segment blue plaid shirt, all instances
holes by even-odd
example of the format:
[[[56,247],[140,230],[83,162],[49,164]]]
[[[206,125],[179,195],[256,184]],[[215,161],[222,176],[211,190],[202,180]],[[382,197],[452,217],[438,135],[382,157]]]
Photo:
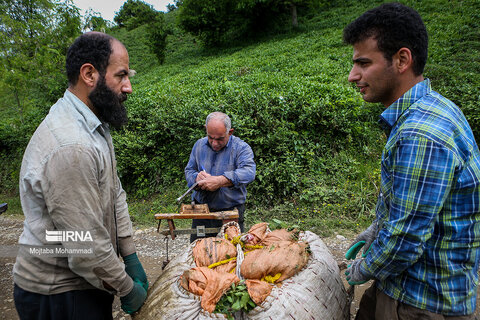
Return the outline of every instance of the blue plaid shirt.
[[[197,140],[191,152],[190,158],[185,170],[186,179],[189,187],[194,184],[198,173],[203,169],[213,176],[224,176],[232,182],[234,186],[228,187],[223,187],[213,192],[200,190],[193,192],[192,198],[196,200],[200,203],[207,203],[211,210],[227,209],[245,203],[247,193],[246,186],[255,179],[256,165],[254,161],[254,156],[251,147],[245,142],[239,138],[231,135],[226,146],[218,152],[213,150],[209,144],[207,137]]]
[[[381,189],[376,209],[377,221],[381,230],[362,266],[365,272],[377,279],[377,287],[392,298],[415,307],[446,315],[471,315],[475,309],[478,278],[480,235],[480,154],[471,129],[460,109],[453,103],[431,89],[430,82],[427,78],[413,87],[383,112],[381,119],[389,137],[383,151],[381,165]]]

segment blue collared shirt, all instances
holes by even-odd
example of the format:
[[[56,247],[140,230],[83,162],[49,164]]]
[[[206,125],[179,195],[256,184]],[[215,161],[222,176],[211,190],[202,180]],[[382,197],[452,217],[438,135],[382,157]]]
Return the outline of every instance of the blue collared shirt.
[[[446,315],[471,315],[475,310],[480,250],[480,154],[471,129],[460,109],[453,103],[430,88],[430,80],[426,80],[414,86],[382,113],[381,119],[389,136],[382,155],[381,168],[381,188],[376,210],[380,231],[362,265],[367,273],[376,278],[378,288],[393,298],[419,308]]]
[[[189,187],[194,184],[198,173],[204,169],[209,174],[213,176],[224,176],[232,182],[234,186],[228,187],[223,187],[213,192],[200,190],[193,192],[192,198],[201,203],[207,203],[210,210],[215,210],[231,208],[244,203],[247,195],[246,186],[254,180],[256,171],[256,166],[252,149],[248,144],[239,138],[231,135],[226,146],[218,152],[213,150],[209,144],[207,137],[197,140],[190,155],[189,161],[185,169],[185,175]]]

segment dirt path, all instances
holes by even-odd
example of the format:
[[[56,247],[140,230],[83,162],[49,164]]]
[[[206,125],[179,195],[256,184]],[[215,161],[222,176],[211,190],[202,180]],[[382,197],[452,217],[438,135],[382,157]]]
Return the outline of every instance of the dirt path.
[[[15,255],[11,253],[11,249],[16,245],[23,228],[23,220],[17,217],[7,216],[0,216],[0,289],[0,320],[15,320],[19,319],[14,306],[13,297],[13,291],[12,270],[15,259]],[[166,244],[165,237],[156,232],[156,228],[153,227],[145,229],[136,229],[134,237],[137,248],[137,252],[147,274],[151,286],[156,278],[161,274],[163,261],[166,259]],[[348,246],[352,240],[342,235],[337,235],[332,237],[322,238],[339,265],[345,267],[347,262],[344,258],[344,254]],[[188,236],[179,236],[174,240],[168,239],[168,252],[170,260],[189,245]],[[359,300],[364,291],[371,285],[369,283],[355,287],[355,297],[351,307],[352,320],[358,308]],[[118,298],[115,298],[113,310],[113,316],[115,320],[129,320],[132,318],[123,312],[120,307],[120,302]],[[345,285],[349,287],[344,278],[344,273],[342,269],[341,275]]]

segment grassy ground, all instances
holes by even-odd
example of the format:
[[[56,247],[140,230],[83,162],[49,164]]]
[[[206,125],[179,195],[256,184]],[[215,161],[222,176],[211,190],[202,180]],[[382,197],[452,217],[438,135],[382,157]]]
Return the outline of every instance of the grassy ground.
[[[366,217],[358,219],[353,219],[349,216],[340,214],[328,216],[319,216],[319,210],[296,207],[292,204],[284,204],[269,208],[256,207],[252,205],[246,207],[246,220],[245,224],[247,228],[252,225],[259,222],[268,222],[274,226],[280,222],[285,226],[295,226],[303,230],[310,230],[324,237],[331,236],[337,233],[346,235],[353,234],[359,231],[369,225],[371,221]],[[143,228],[150,227],[157,227],[159,221],[154,218],[155,213],[178,213],[179,207],[176,203],[175,199],[185,191],[179,189],[180,193],[171,192],[163,194],[157,194],[147,199],[132,199],[128,200],[130,213],[132,222],[135,227]],[[18,195],[0,193],[0,203],[7,202],[8,208],[4,215],[16,218],[20,220],[23,216],[20,200]],[[186,219],[184,220],[176,220],[175,224],[177,229],[184,228],[190,228],[191,220]],[[166,224],[162,223],[162,228],[166,228]]]

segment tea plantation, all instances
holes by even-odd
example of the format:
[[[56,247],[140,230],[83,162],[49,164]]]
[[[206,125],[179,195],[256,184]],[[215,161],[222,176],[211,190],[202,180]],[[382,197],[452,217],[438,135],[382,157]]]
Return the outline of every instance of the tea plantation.
[[[340,4],[325,5],[319,12],[305,12],[299,19],[300,28],[264,35],[220,49],[205,48],[190,36],[176,29],[169,35],[165,63],[159,66],[146,46],[144,26],[130,31],[118,30],[111,33],[125,43],[130,53],[131,67],[139,72],[132,80],[134,92],[127,101],[130,124],[113,134],[121,182],[128,193],[132,218],[136,223],[153,225],[153,213],[177,211],[175,199],[186,190],[183,171],[194,142],[205,135],[204,124],[206,115],[213,111],[223,111],[231,116],[236,135],[248,142],[254,151],[257,168],[256,180],[248,187],[247,222],[279,220],[326,235],[335,230],[359,231],[372,220],[379,183],[379,160],[386,137],[377,125],[378,116],[383,109],[382,105],[365,103],[347,78],[351,66],[352,48],[342,43],[342,31],[345,26],[366,10],[377,5],[382,1],[345,1]],[[478,140],[480,136],[480,2],[472,0],[458,1],[454,7],[448,0],[411,1],[401,1],[417,9],[424,19],[430,37],[429,56],[424,75],[432,80],[433,88],[458,104],[467,116]],[[40,119],[32,116],[35,123],[31,124],[27,135],[3,128],[0,132],[2,139],[11,139],[11,156],[2,155],[2,197],[18,204],[14,181],[18,176],[22,150]],[[173,26],[174,13],[166,17]]]

